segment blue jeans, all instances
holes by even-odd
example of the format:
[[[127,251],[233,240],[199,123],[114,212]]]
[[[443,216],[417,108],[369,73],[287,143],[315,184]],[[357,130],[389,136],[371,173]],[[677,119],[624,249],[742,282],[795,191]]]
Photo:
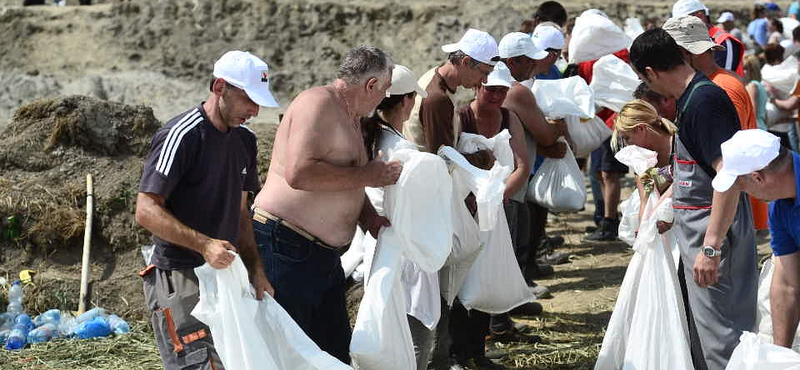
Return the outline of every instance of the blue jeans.
[[[345,363],[350,364],[349,347],[352,334],[346,305],[346,282],[338,251],[325,249],[275,221],[269,220],[265,223],[253,221],[255,238],[266,274],[275,290],[275,299],[321,349]]]

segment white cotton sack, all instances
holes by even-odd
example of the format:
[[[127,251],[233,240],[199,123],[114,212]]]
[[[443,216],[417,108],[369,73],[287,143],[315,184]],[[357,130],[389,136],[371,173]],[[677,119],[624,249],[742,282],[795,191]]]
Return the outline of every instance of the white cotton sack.
[[[528,200],[535,202],[553,212],[575,212],[584,207],[586,200],[586,187],[583,175],[569,147],[564,158],[546,158],[530,182],[528,190]]]
[[[590,85],[594,92],[595,101],[598,106],[608,108],[618,113],[625,104],[633,100],[633,93],[641,82],[639,78],[628,63],[627,63],[613,54],[604,56],[597,61],[593,66],[593,76]]]
[[[596,116],[586,120],[573,116],[569,116],[564,119],[574,147],[572,148],[574,156],[578,158],[583,158],[588,156],[595,150],[601,146],[605,140],[609,138],[612,134],[612,130],[610,130],[603,120]]]
[[[609,19],[598,14],[585,12],[576,18],[569,45],[569,63],[577,63],[585,61],[597,60],[602,57],[630,47],[632,40],[626,33]]]
[[[657,162],[657,152],[634,145],[627,145],[621,149],[615,154],[615,158],[619,161],[632,169],[636,175],[641,175],[650,169],[656,166]]]
[[[577,116],[583,118],[591,118],[595,116],[595,100],[593,91],[581,77],[577,76],[573,76],[565,79],[549,80],[544,80],[538,79],[534,81],[531,90],[535,96],[538,105],[546,117],[553,119],[563,118],[569,116]]]
[[[795,56],[791,56],[778,65],[773,66],[773,65],[766,64],[761,68],[762,81],[767,82],[773,86],[778,91],[777,98],[780,99],[786,99],[794,90],[798,81],[798,61]]]
[[[800,370],[800,354],[790,349],[772,344],[766,342],[756,334],[749,332],[743,332],[740,338],[740,342],[735,348],[725,369],[728,370]]]

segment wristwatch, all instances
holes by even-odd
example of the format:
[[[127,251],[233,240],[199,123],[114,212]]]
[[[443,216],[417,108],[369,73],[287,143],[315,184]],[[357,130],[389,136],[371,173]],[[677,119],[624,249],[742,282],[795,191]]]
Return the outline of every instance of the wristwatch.
[[[703,253],[706,257],[711,258],[719,256],[721,256],[722,253],[720,249],[717,249],[711,246],[703,246],[702,249]]]

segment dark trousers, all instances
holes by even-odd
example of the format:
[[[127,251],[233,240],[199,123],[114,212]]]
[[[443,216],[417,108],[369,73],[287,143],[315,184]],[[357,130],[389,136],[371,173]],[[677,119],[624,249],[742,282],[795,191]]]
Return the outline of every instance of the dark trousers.
[[[275,290],[275,299],[289,314],[312,340],[322,349],[346,364],[350,363],[349,348],[352,333],[346,308],[346,283],[338,251],[323,248],[275,221],[269,220],[265,223],[253,221],[255,237],[267,276]]]
[[[453,305],[450,315],[450,323],[449,327],[452,340],[451,352],[456,356],[467,359],[483,356],[485,355],[485,338],[488,334],[490,321],[490,314],[474,310],[468,310],[456,299]]]

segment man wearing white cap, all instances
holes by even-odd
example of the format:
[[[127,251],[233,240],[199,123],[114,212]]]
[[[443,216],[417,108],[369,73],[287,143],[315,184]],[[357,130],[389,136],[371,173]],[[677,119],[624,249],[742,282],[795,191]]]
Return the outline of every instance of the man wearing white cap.
[[[256,136],[242,124],[259,113],[259,106],[278,107],[269,89],[269,67],[262,60],[247,52],[229,50],[214,64],[210,95],[206,101],[168,121],[153,137],[150,151],[145,161],[136,207],[136,221],[152,233],[155,246],[151,265],[140,273],[144,280],[144,290],[159,350],[165,369],[222,369],[223,365],[215,349],[209,328],[189,314],[199,300],[198,280],[193,269],[207,263],[217,269],[227,268],[235,259],[229,250],[238,252],[246,266],[258,299],[274,292],[262,268],[254,239],[250,214],[246,207],[248,193],[258,191],[260,186],[256,164]]]
[[[723,166],[713,181],[714,190],[721,192],[733,187],[746,192],[755,197],[764,201],[770,201],[769,223],[773,255],[774,271],[770,289],[771,316],[773,325],[773,339],[775,344],[792,349],[800,315],[800,197],[800,155],[781,146],[779,137],[762,130],[743,130],[721,145]]]
[[[720,16],[717,20],[717,28],[722,29],[727,32],[731,34],[735,39],[739,40],[743,40],[743,34],[741,30],[735,26],[735,18],[733,13],[727,11],[720,14]]]
[[[723,49],[718,50],[713,57],[719,66],[735,73],[744,78],[743,60],[745,47],[740,38],[736,38],[724,29],[711,25],[708,15],[709,10],[698,0],[678,0],[673,6],[672,13],[672,17],[675,18],[691,15],[696,17],[704,23],[707,29],[708,35],[717,44],[723,46]]]
[[[720,67],[715,63],[712,52],[723,47],[716,44],[705,34],[705,24],[695,16],[683,16],[676,18],[672,18],[666,21],[663,27],[683,50],[684,59],[695,69],[704,74],[727,93],[736,108],[741,129],[751,129],[757,127],[754,105],[749,94],[740,79],[731,72]]]
[[[434,153],[443,145],[455,147],[460,131],[460,125],[455,116],[454,95],[458,87],[477,88],[485,80],[499,59],[496,40],[489,33],[469,28],[458,42],[442,46],[442,50],[448,54],[447,62],[426,72],[418,80],[419,85],[424,87],[428,94],[426,98],[418,97],[410,118],[404,125],[404,135],[422,150]],[[489,165],[494,162],[487,160],[493,158],[483,158],[479,160]]]
[[[337,72],[337,79],[330,85],[312,88],[299,94],[288,108],[276,134],[269,170],[264,186],[255,199],[253,207],[253,224],[259,249],[267,275],[275,287],[275,299],[319,347],[345,363],[350,363],[349,352],[351,333],[345,299],[346,283],[340,257],[350,243],[357,223],[376,237],[380,228],[388,225],[386,218],[378,215],[365,195],[365,186],[380,187],[396,183],[402,169],[399,162],[368,161],[361,133],[360,118],[371,113],[384,98],[391,83],[394,64],[386,53],[374,46],[360,45],[348,51]]]
[[[722,167],[720,145],[740,130],[735,108],[725,92],[701,73],[694,70],[683,59],[681,49],[665,30],[656,28],[644,32],[634,40],[630,50],[631,64],[635,72],[654,91],[668,98],[677,98],[677,125],[679,129],[673,140],[673,184],[674,232],[681,252],[679,276],[686,306],[694,369],[724,370],[743,330],[752,330],[755,324],[757,281],[755,239],[752,216],[747,195],[737,191],[715,192],[711,185],[712,179]]]

